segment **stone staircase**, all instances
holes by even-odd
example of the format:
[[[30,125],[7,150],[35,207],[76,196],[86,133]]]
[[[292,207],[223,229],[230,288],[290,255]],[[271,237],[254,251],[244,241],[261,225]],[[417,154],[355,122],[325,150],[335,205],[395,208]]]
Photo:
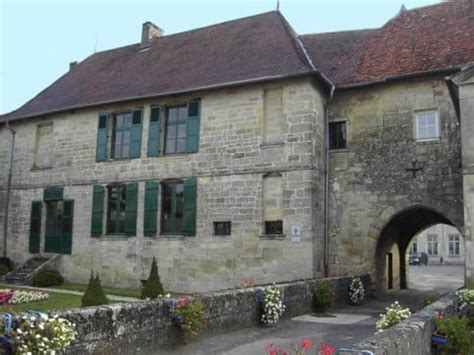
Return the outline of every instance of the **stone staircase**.
[[[9,272],[5,277],[5,281],[10,284],[22,284],[31,285],[33,276],[35,273],[44,267],[51,262],[51,261],[56,258],[34,257],[25,262],[19,269]]]

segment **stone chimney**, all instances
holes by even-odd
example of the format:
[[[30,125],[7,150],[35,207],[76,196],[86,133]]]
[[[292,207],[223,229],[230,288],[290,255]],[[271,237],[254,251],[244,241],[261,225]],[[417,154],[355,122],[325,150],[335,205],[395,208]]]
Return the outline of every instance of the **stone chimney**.
[[[70,62],[69,65],[69,71],[70,71],[75,67],[76,67],[78,63],[77,61],[72,61],[74,62]]]
[[[163,36],[164,32],[165,31],[151,22],[147,22],[143,23],[142,27],[142,31],[141,44],[140,49],[144,49],[149,47],[151,42],[154,38]]]

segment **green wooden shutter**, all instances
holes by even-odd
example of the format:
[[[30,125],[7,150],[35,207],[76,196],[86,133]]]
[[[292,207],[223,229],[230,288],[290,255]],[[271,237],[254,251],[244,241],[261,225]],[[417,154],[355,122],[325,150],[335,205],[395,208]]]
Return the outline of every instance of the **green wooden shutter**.
[[[107,157],[108,132],[108,127],[109,115],[105,113],[99,114],[98,132],[97,136],[96,155],[96,161],[105,161]]]
[[[42,201],[32,201],[31,208],[30,226],[29,241],[29,253],[39,253],[40,249],[41,222],[42,212]]]
[[[128,236],[136,236],[137,214],[138,187],[138,183],[130,183],[126,185],[126,195],[125,218],[125,234]]]
[[[148,149],[147,154],[149,157],[154,156],[159,156],[160,152],[160,134],[161,122],[160,118],[161,114],[161,106],[156,106],[152,107],[151,106],[150,121],[148,139]]]
[[[74,200],[64,200],[64,205],[63,226],[61,248],[61,253],[66,254],[71,254],[72,246],[73,219],[74,211]]]
[[[186,143],[186,153],[193,153],[198,152],[199,148],[199,142],[200,120],[200,100],[195,100],[188,102],[187,106],[188,112],[186,132],[187,136]]]
[[[100,237],[103,233],[103,222],[104,204],[105,188],[100,185],[94,185],[93,190],[92,216],[91,229],[91,237]]]
[[[184,181],[184,206],[183,211],[184,215],[183,229],[183,234],[186,235],[194,236],[196,232],[196,191],[197,181],[195,177],[192,177]]]
[[[132,114],[131,140],[130,145],[130,158],[137,158],[141,156],[141,144],[142,126],[142,122],[143,110],[142,108],[134,110]]]
[[[154,181],[145,181],[145,191],[144,214],[144,235],[149,237],[156,236],[157,232],[157,224],[158,200],[159,186],[158,182]]]

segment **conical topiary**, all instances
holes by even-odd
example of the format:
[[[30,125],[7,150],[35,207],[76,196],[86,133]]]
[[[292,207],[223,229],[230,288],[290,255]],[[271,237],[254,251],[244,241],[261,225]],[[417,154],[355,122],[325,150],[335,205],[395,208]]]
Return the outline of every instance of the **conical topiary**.
[[[94,278],[94,274],[91,270],[91,275],[89,281],[87,289],[82,298],[81,303],[82,307],[99,305],[108,304],[109,302],[102,288],[101,281],[99,277],[98,272]]]
[[[141,299],[156,299],[160,295],[164,294],[163,287],[160,280],[156,260],[154,256],[152,263],[150,274],[148,279],[143,286],[142,290]]]

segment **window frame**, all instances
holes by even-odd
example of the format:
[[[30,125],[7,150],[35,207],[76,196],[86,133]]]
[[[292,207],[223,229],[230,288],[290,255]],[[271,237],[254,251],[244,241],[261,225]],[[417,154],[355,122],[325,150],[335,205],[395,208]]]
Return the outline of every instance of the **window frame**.
[[[454,257],[460,256],[461,254],[460,235],[458,234],[449,234],[448,237],[448,255]]]
[[[115,236],[126,236],[125,230],[126,212],[126,184],[111,184],[111,185],[106,186],[107,195],[106,193],[106,228],[106,235]],[[109,228],[109,224],[111,217],[111,203],[110,199],[112,195],[111,190],[114,189],[120,189],[120,195],[122,198],[115,201],[115,211],[114,222],[115,230],[113,233]],[[123,213],[123,233],[120,229],[120,213]],[[123,211],[121,211],[121,204],[123,198]],[[120,230],[117,233],[117,227]]]
[[[163,156],[178,155],[187,154],[186,145],[188,133],[187,131],[188,111],[188,105],[187,103],[183,105],[163,106],[164,111],[163,136],[163,143],[162,154]],[[184,150],[182,151],[167,152],[168,130],[169,126],[176,126],[176,132],[173,138],[174,142],[175,140],[174,146],[177,151],[178,139],[184,139]],[[184,108],[186,115],[184,119],[180,120],[178,115],[177,121],[169,125],[169,111],[173,109],[182,109]],[[179,131],[179,126],[184,124],[185,130],[185,137],[178,137]]]
[[[428,246],[427,250],[427,254],[430,256],[438,256],[439,254],[439,244],[438,235],[436,234],[428,234],[427,237],[427,246]],[[433,253],[434,250],[432,249],[435,249],[436,253]],[[430,240],[433,238],[434,238],[434,240]]]
[[[344,151],[348,149],[348,120],[346,119],[337,119],[328,122],[328,147],[329,151]],[[331,145],[331,126],[333,125],[337,125],[339,124],[343,124],[345,137],[344,146],[345,147],[338,147],[332,148]]]
[[[180,180],[166,180],[161,183],[161,201],[160,208],[161,206],[160,217],[160,235],[169,236],[179,236],[183,235],[184,223],[184,181]],[[171,211],[170,226],[169,230],[164,231],[165,225],[165,207],[166,197],[165,199],[166,187],[168,185],[172,185],[170,207]],[[176,209],[178,204],[176,198],[176,186],[181,184],[182,188],[182,204],[181,229],[177,231],[176,224]]]
[[[426,142],[439,140],[441,138],[440,125],[439,113],[438,109],[434,108],[426,108],[428,109],[424,109],[416,110],[414,113],[414,127],[415,141],[418,142]],[[430,113],[430,112],[434,113],[435,123],[435,136],[431,137],[420,138],[420,127],[419,122],[420,114]]]
[[[232,233],[232,222],[230,221],[214,221],[213,224],[213,235],[216,236],[230,236]],[[218,233],[218,225],[222,225],[224,230],[224,232],[222,233]]]
[[[264,235],[271,236],[284,236],[283,221],[284,220],[281,219],[277,220],[268,220],[264,221]],[[277,229],[281,229],[281,232],[279,233],[270,233],[269,226],[270,223],[279,223],[280,225],[276,227],[272,227],[276,230]]]
[[[133,110],[126,110],[128,111],[123,111],[112,113],[110,115],[109,132],[111,138],[110,141],[110,149],[109,147],[110,155],[110,160],[123,160],[134,159],[130,157],[130,153],[132,138],[133,114]],[[127,157],[115,157],[116,149],[115,151],[116,143],[116,138],[117,132],[121,132],[122,141],[120,146],[122,155],[123,155],[123,137],[125,132],[129,132],[128,153]],[[123,125],[117,130],[116,120],[118,116],[124,116],[126,115],[130,115],[130,124],[127,129],[123,129]]]

